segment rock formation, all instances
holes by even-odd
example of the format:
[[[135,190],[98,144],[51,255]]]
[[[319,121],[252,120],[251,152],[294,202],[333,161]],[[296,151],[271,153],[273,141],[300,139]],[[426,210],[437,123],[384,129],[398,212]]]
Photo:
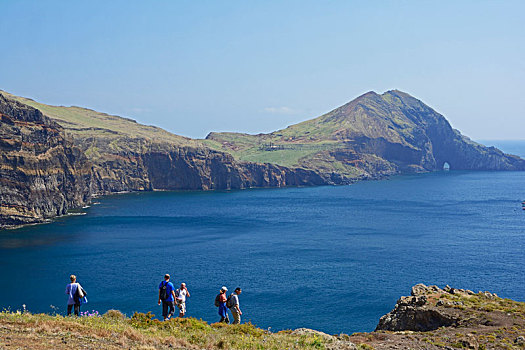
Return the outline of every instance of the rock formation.
[[[391,312],[381,317],[375,331],[370,333],[358,333],[351,336],[350,340],[357,344],[365,343],[377,349],[452,349],[457,348],[480,349],[497,349],[501,348],[520,349],[525,345],[525,303],[501,298],[493,293],[480,291],[476,293],[470,290],[452,288],[448,286],[442,289],[436,286],[427,286],[423,284],[418,284],[412,288],[411,296],[401,297]]]
[[[85,155],[68,140],[64,136],[62,128],[39,111],[33,108],[15,101],[9,100],[0,94],[0,227],[39,222],[52,217],[65,214],[68,209],[85,205],[90,200],[92,175],[91,166]]]
[[[525,170],[525,160],[513,155],[508,155],[493,147],[486,147],[472,141],[453,128],[444,117],[419,100],[401,91],[393,90],[380,95],[374,92],[369,92],[342,106],[324,115],[269,134],[252,135],[235,133],[211,133],[207,136],[208,144],[216,149],[235,153],[241,159],[262,161],[271,161],[276,153],[280,154],[277,164],[300,167],[317,171],[328,182],[335,178],[341,178],[340,183],[363,178],[376,178],[394,174],[442,170],[446,162],[452,170]]]

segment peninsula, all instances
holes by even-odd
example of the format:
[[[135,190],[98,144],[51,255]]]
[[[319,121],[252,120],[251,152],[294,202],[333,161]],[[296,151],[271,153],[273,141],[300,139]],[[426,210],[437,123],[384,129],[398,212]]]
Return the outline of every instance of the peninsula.
[[[52,106],[0,91],[0,228],[43,222],[55,216],[66,214],[69,209],[86,206],[94,196],[126,191],[241,189],[259,187],[334,185],[348,184],[365,179],[378,179],[392,175],[443,170],[444,165],[453,170],[525,170],[525,160],[474,142],[451,127],[444,117],[417,99],[400,91],[394,90],[380,94],[369,92],[324,115],[269,134],[211,133],[203,141],[176,135],[157,127],[140,124],[131,119],[110,115],[79,107]]]

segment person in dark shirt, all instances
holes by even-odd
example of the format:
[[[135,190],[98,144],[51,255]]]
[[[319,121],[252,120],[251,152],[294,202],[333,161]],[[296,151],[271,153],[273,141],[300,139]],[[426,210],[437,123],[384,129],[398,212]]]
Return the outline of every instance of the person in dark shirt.
[[[175,299],[175,290],[174,285],[170,282],[170,275],[166,274],[163,281],[159,284],[159,294],[158,305],[161,305],[161,301],[162,303],[163,317],[165,321],[170,319],[174,313],[175,309],[174,301]]]

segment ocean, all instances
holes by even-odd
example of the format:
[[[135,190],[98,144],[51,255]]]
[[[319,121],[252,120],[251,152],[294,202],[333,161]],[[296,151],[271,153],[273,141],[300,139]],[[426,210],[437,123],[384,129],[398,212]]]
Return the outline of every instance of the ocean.
[[[394,177],[388,180],[361,182],[350,186],[272,189],[213,192],[161,192],[121,194],[96,199],[95,204],[76,215],[59,218],[51,223],[0,232],[0,307],[15,310],[25,306],[29,311],[65,313],[67,298],[63,292],[71,274],[75,274],[88,293],[89,302],[82,309],[103,312],[109,309],[119,309],[129,315],[136,311],[162,314],[157,302],[159,284],[165,273],[170,273],[175,284],[186,283],[191,294],[187,303],[188,315],[212,322],[219,320],[213,301],[220,287],[226,285],[231,291],[239,285],[243,290],[240,300],[244,320],[272,330],[307,327],[334,334],[373,330],[381,316],[391,310],[400,296],[409,294],[412,285],[421,283],[494,292],[501,296],[525,302],[525,212],[520,205],[525,198],[525,172],[474,172],[450,171],[426,174]],[[525,141],[517,145],[512,142],[513,153],[525,155]]]

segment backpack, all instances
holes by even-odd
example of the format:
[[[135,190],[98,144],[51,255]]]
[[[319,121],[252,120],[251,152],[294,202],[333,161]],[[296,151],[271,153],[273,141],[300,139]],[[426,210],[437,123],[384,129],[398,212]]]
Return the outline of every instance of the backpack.
[[[231,308],[235,305],[233,304],[234,302],[234,297],[233,299],[234,293],[232,293],[228,298],[226,302],[226,306],[229,308]]]
[[[80,304],[82,299],[87,295],[87,294],[83,288],[77,282],[77,288],[73,297],[75,304]]]
[[[160,289],[160,299],[164,301],[168,298],[167,288],[168,282],[165,282]]]
[[[217,307],[221,306],[220,305],[220,298],[221,294],[219,292],[215,298],[214,305]]]

